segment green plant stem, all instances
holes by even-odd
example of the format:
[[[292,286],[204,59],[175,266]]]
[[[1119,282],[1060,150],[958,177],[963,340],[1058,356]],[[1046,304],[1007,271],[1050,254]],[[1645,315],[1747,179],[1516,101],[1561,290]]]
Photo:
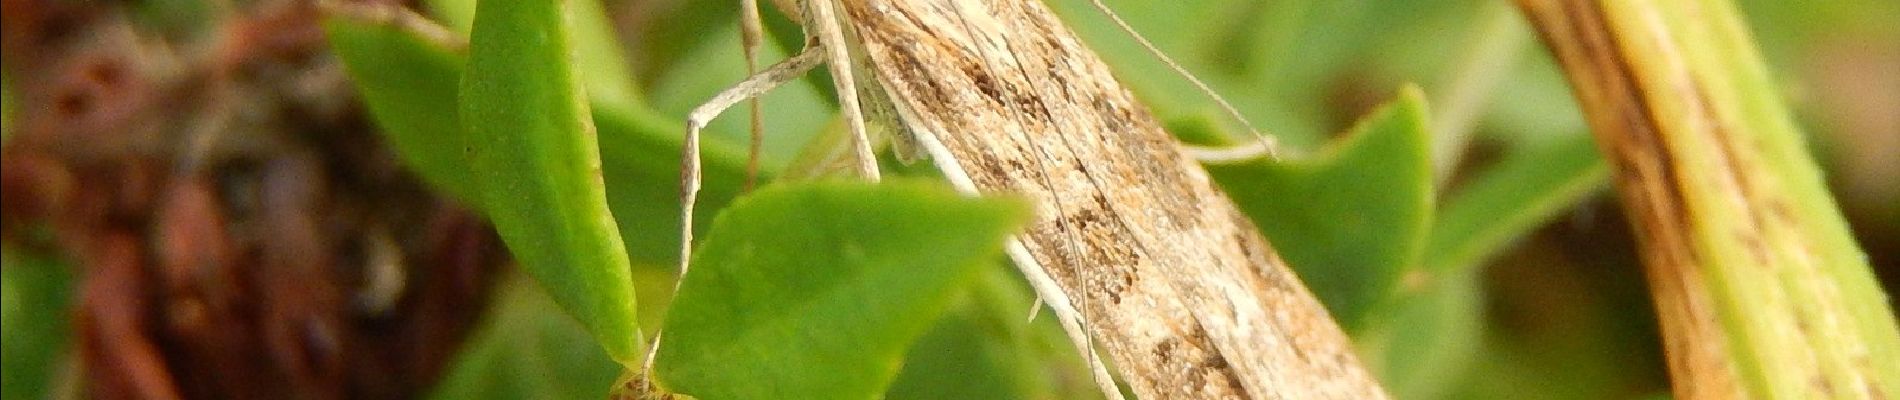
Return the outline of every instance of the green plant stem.
[[[1883,399],[1900,393],[1900,334],[1864,253],[1855,244],[1788,112],[1770,83],[1766,69],[1733,5],[1726,0],[1623,1],[1519,0],[1561,62],[1612,169],[1637,235],[1658,309],[1677,398]]]

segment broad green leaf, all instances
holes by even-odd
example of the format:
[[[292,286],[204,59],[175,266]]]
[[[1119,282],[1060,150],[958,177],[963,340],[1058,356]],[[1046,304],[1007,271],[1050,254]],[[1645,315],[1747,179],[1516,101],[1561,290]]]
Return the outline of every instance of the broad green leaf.
[[[1522,146],[1497,164],[1480,173],[1445,201],[1432,228],[1423,263],[1428,273],[1449,275],[1477,267],[1510,244],[1607,185],[1608,170],[1589,135],[1574,134],[1562,136],[1551,142]]]
[[[546,287],[559,303],[582,322],[615,360],[631,365],[637,361],[641,341],[627,253],[608,207],[594,130],[583,90],[574,75],[572,37],[565,22],[563,2],[481,0],[471,37],[470,56],[460,95],[462,125],[467,129],[472,169],[478,176],[487,214],[522,267]]]
[[[898,180],[880,184],[826,182],[765,188],[735,203],[716,219],[668,315],[664,344],[660,347],[656,369],[662,387],[706,400],[769,398],[876,398],[898,373],[906,349],[933,324],[982,265],[999,254],[1005,237],[1026,221],[1029,212],[1021,202],[994,199],[970,199],[936,183]]]
[[[324,25],[333,49],[346,66],[363,100],[383,132],[383,136],[405,162],[426,181],[466,202],[478,204],[481,198],[468,164],[466,136],[458,120],[459,108],[456,96],[465,58],[448,48],[449,44],[432,41],[394,24],[383,24],[334,16],[325,20]]]
[[[1259,158],[1235,163],[1206,163],[1210,174],[1270,240],[1283,258],[1295,269],[1303,282],[1325,303],[1332,315],[1350,330],[1359,324],[1371,306],[1386,299],[1406,268],[1413,266],[1424,243],[1432,208],[1431,170],[1423,95],[1416,89],[1405,89],[1394,102],[1368,115],[1335,147],[1311,159],[1274,162]]]
[[[4,260],[4,268],[0,268],[0,349],[0,390],[0,399],[34,399],[51,398],[49,391],[53,386],[53,379],[60,370],[58,361],[67,353],[69,338],[69,305],[73,297],[74,276],[66,266],[39,255],[30,255],[9,246],[0,255]]]
[[[593,340],[583,328],[560,310],[542,289],[526,279],[507,279],[496,292],[495,303],[482,326],[470,338],[428,398],[441,400],[522,399],[604,399],[623,367],[589,346],[581,345]]]
[[[471,199],[479,199],[467,161],[462,129],[457,121],[456,78],[462,75],[466,56],[445,44],[429,41],[402,27],[338,15],[327,20],[333,45],[346,63],[386,137],[395,145],[406,162],[431,182],[453,193],[468,193]],[[593,111],[609,205],[633,261],[648,265],[672,265],[677,263],[679,214],[678,197],[680,156],[684,120],[670,121],[648,109],[615,110],[595,107]],[[709,223],[710,216],[740,192],[744,177],[744,155],[721,142],[710,141],[701,145],[705,177],[696,224]],[[437,60],[441,62],[385,63],[381,60]],[[762,179],[770,179],[772,172],[762,170]]]

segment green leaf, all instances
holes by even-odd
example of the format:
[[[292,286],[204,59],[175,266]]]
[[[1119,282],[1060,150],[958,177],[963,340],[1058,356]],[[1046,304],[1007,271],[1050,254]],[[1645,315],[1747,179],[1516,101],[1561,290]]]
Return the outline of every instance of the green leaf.
[[[1388,390],[1398,399],[1441,399],[1463,379],[1476,361],[1484,329],[1483,306],[1480,276],[1474,269],[1463,273],[1442,278],[1425,291],[1407,294],[1375,311],[1353,337],[1362,361],[1372,368]]]
[[[598,106],[626,109],[640,106],[642,98],[612,22],[607,15],[601,0],[568,0],[571,4],[569,12],[574,34],[573,48],[576,62],[575,68],[580,74],[589,96]]]
[[[1527,144],[1477,176],[1447,199],[1433,227],[1423,260],[1429,273],[1449,275],[1479,266],[1511,243],[1604,187],[1608,179],[1608,169],[1589,134],[1561,135],[1549,143]]]
[[[467,129],[473,170],[478,175],[487,213],[523,268],[549,289],[556,301],[587,326],[612,358],[630,365],[638,361],[641,338],[637,324],[629,260],[612,215],[608,210],[595,134],[584,92],[575,78],[571,35],[565,23],[563,2],[481,0],[471,38],[470,61],[462,81],[461,106],[463,126]]]
[[[569,0],[568,9],[572,29],[576,68],[591,100],[595,101],[597,107],[630,108],[641,106],[641,97],[612,23],[601,0]],[[476,0],[430,0],[425,2],[433,14],[456,32],[467,34],[472,28],[477,8]]]
[[[402,159],[426,181],[465,202],[475,204],[482,200],[466,158],[466,136],[458,121],[459,108],[455,98],[465,59],[443,43],[428,40],[396,24],[386,24],[334,16],[326,19],[324,25],[333,49],[344,63],[373,118],[378,122],[384,137]]]
[[[431,15],[456,32],[466,34],[472,30],[477,8],[477,0],[425,0],[425,4]]]
[[[1424,268],[1411,271],[1391,301],[1381,304],[1353,336],[1363,357],[1397,398],[1418,399],[1442,398],[1462,381],[1477,361],[1483,329],[1479,266],[1498,252],[1604,186],[1608,173],[1588,135],[1563,135],[1553,142],[1521,146],[1499,163],[1484,170],[1451,197],[1437,215],[1421,264]]]
[[[1367,116],[1336,147],[1312,159],[1277,162],[1257,159],[1234,163],[1207,163],[1208,172],[1268,237],[1276,249],[1344,326],[1356,327],[1372,306],[1386,299],[1406,268],[1414,265],[1424,241],[1432,210],[1431,172],[1423,95],[1415,87],[1402,90],[1397,100]]]
[[[334,15],[327,21],[333,45],[346,63],[384,133],[407,163],[432,183],[453,193],[468,193],[466,200],[479,200],[463,143],[466,134],[457,122],[456,79],[462,74],[466,57],[445,44],[423,39],[414,31],[395,24]],[[676,265],[679,241],[678,182],[684,120],[670,120],[640,106],[630,109],[593,108],[593,121],[598,131],[602,172],[607,188],[608,203],[632,260],[643,265]],[[745,156],[724,143],[712,140],[701,145],[705,179],[695,223],[702,226],[741,191],[744,180]],[[396,60],[442,60],[438,62],[385,63]],[[771,179],[772,172],[761,171],[761,179]]]
[[[60,370],[58,362],[65,353],[69,343],[69,305],[73,298],[73,275],[67,267],[40,255],[30,255],[9,247],[0,253],[6,267],[0,269],[0,349],[0,399],[34,399],[51,398],[49,391],[53,385],[53,379]]]
[[[524,279],[509,279],[497,292],[496,303],[483,326],[473,335],[429,398],[446,400],[513,399],[545,398],[556,399],[604,399],[623,366],[590,347],[574,345],[592,340],[584,329],[560,310],[542,289]]]
[[[793,398],[877,398],[897,374],[906,348],[929,328],[983,263],[999,254],[1005,238],[1028,219],[1027,206],[1015,201],[964,198],[938,183],[893,181],[880,185],[834,182],[765,188],[733,205],[716,219],[667,317],[665,343],[659,348],[657,371],[662,387],[706,399]]]

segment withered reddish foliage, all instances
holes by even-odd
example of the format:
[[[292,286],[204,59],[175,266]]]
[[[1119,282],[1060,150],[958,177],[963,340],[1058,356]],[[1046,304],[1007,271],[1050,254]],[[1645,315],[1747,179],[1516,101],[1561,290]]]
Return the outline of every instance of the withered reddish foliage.
[[[327,54],[312,2],[255,2],[211,21],[196,35],[160,34],[130,18],[126,3],[51,0],[1,0],[5,66],[21,96],[14,135],[4,151],[4,238],[12,244],[63,253],[81,272],[75,333],[90,395],[98,399],[255,398],[408,398],[434,382],[485,304],[492,274],[506,260],[488,224],[424,187],[381,145],[335,59]]]

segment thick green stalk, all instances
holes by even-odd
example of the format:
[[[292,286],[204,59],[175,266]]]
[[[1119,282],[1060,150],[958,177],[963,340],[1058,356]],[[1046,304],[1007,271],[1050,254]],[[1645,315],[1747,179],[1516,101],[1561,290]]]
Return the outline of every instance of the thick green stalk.
[[[1781,103],[1738,12],[1728,0],[1593,1],[1589,0],[1519,0],[1563,65],[1613,170],[1627,210],[1636,227],[1658,309],[1678,398],[1882,399],[1900,396],[1900,339],[1900,331],[1862,251],[1855,244],[1785,106]]]

